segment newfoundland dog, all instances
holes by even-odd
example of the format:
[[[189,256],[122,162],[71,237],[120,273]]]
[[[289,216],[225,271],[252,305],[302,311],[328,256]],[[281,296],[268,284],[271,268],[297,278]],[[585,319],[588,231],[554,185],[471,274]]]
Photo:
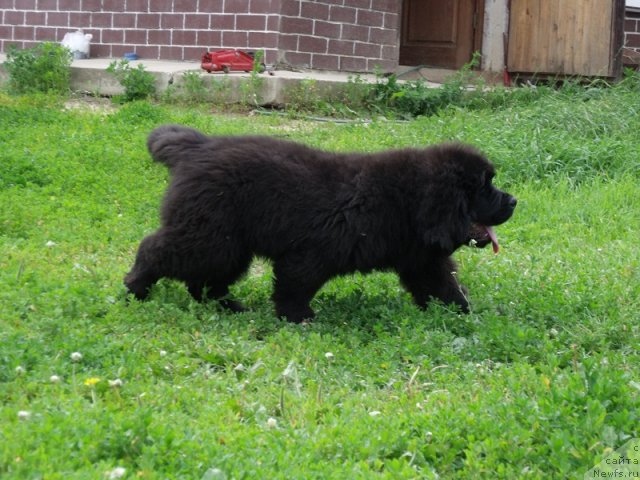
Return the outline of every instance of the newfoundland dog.
[[[322,285],[332,277],[356,271],[393,270],[422,309],[433,298],[469,311],[465,291],[455,277],[456,266],[450,255],[462,245],[470,243],[483,247],[491,243],[496,253],[499,245],[492,227],[510,219],[517,199],[493,186],[494,167],[482,154],[470,146],[450,144],[367,153],[331,153],[289,141],[263,136],[210,137],[186,126],[166,125],[151,132],[147,145],[153,159],[170,167],[171,179],[161,211],[161,228],[141,241],[134,265],[125,278],[125,287],[139,299],[146,298],[152,285],[163,277],[182,280],[196,300],[216,299],[225,307],[237,312],[244,310],[242,304],[229,298],[229,287],[245,273],[254,255],[272,260],[275,280],[273,298],[277,315],[295,323],[314,317],[310,302]]]

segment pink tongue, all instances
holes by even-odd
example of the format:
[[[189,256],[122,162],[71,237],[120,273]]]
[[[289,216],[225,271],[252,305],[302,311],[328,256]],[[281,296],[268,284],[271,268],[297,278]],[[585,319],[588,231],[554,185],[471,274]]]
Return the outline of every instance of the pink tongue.
[[[499,251],[499,245],[497,237],[495,232],[491,226],[484,226],[485,230],[489,237],[491,241],[493,250],[496,255]]]

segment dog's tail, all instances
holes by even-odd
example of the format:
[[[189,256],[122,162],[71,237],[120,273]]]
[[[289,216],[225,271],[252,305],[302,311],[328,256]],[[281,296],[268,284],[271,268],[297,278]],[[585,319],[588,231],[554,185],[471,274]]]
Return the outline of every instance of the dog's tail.
[[[194,129],[178,125],[164,125],[153,130],[149,136],[147,142],[147,147],[153,159],[158,162],[166,165],[171,169],[177,165],[183,160],[189,157],[189,150],[202,144],[208,141],[209,137]]]

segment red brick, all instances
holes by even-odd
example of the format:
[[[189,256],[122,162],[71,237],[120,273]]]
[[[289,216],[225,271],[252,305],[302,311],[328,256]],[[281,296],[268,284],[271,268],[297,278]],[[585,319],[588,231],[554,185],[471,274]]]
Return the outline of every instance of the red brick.
[[[339,57],[334,55],[328,55],[314,54],[312,57],[311,67],[315,69],[332,70],[339,70]]]
[[[11,39],[13,35],[13,29],[11,26],[5,25],[0,25],[0,39],[2,38],[7,39]]]
[[[221,45],[222,41],[222,33],[219,31],[209,30],[204,31],[197,31],[197,44],[207,47],[217,46]]]
[[[302,2],[301,8],[301,12],[300,16],[306,18],[310,18],[322,20],[329,20],[329,5],[313,2]]]
[[[91,57],[96,58],[107,58],[121,56],[122,54],[118,55],[114,53],[112,56],[112,49],[111,45],[93,44],[92,42],[90,49],[90,53]]]
[[[298,51],[303,52],[319,53],[323,54],[327,53],[327,40],[325,39],[312,36],[300,36],[298,43]]]
[[[132,47],[128,45],[109,45],[110,51],[110,52],[109,56],[116,58],[123,57],[125,53],[127,53],[132,52],[136,50],[136,47]]]
[[[340,57],[340,70],[349,71],[359,72],[366,71],[367,63],[366,58],[356,57]]]
[[[101,33],[101,43],[124,43],[124,34],[123,30],[119,29],[115,30],[111,29],[104,29]]]
[[[192,61],[200,61],[203,53],[206,51],[206,48],[199,46],[185,46],[183,49],[183,60]]]
[[[36,27],[35,36],[35,40],[42,41],[55,41],[62,40],[62,38],[58,39],[57,34],[57,29],[48,27]]]
[[[25,13],[21,11],[6,11],[4,14],[4,23],[10,25],[14,26],[19,25],[25,25]]]
[[[149,12],[149,0],[127,0],[126,6],[128,12]]]
[[[65,27],[69,26],[69,13],[61,12],[49,12],[47,15],[47,26],[61,26]]]
[[[0,9],[13,9],[14,7],[14,0],[0,0]]]
[[[142,59],[158,59],[159,55],[160,47],[155,45],[146,45],[144,46],[136,46],[134,50],[137,55]],[[132,50],[127,50],[130,51]]]
[[[147,43],[155,45],[169,45],[171,42],[171,30],[149,30],[147,33]]]
[[[278,34],[273,32],[249,32],[248,37],[248,44],[250,48],[278,48]]]
[[[397,43],[398,33],[396,30],[381,29],[375,28],[371,28],[370,33],[369,42],[390,45]]]
[[[291,65],[305,68],[309,68],[311,64],[311,54],[306,53],[292,52],[286,52],[284,56],[285,62]]]
[[[375,12],[364,10],[358,10],[356,23],[359,25],[378,27],[382,27],[384,22],[384,14],[380,12]]]
[[[236,30],[245,30],[258,31],[265,30],[266,26],[266,17],[263,15],[236,15]]]
[[[301,9],[301,0],[282,0],[282,3],[280,11],[281,15],[286,16],[299,16]]]
[[[231,30],[235,29],[235,15],[212,15],[210,22],[210,28],[214,30]]]
[[[196,12],[197,8],[197,2],[192,0],[173,0],[173,11],[176,12],[192,13]]]
[[[121,0],[103,0],[101,11],[110,12],[127,12],[130,10],[126,8],[125,2]]]
[[[136,15],[136,27],[142,29],[158,29],[160,26],[160,14],[156,13],[140,13]]]
[[[161,28],[180,29],[184,28],[184,14],[173,14],[163,13],[161,16]]]
[[[185,14],[185,28],[192,29],[209,29],[209,15],[205,14]]]
[[[398,66],[397,60],[393,61],[393,60],[369,59],[367,61],[367,71],[377,71],[393,73],[396,69],[397,64]]]
[[[637,30],[637,21],[634,19],[626,18],[624,24],[624,31],[627,32],[636,32]]]
[[[248,37],[247,32],[224,31],[222,34],[222,43],[225,47],[229,47],[246,48],[248,44]]]
[[[91,27],[103,27],[112,28],[112,13],[95,12],[91,14]]]
[[[337,23],[333,23],[321,21],[314,21],[314,29],[313,33],[317,36],[333,38],[339,38],[341,30],[341,25]]]
[[[267,30],[272,31],[280,31],[280,16],[276,15],[269,15],[267,18]]]
[[[281,32],[286,33],[298,33],[307,34],[311,32],[313,28],[313,21],[309,19],[298,18],[292,17],[283,17],[280,22]]]
[[[626,45],[627,47],[636,48],[640,47],[640,34],[635,34],[631,33],[627,35],[626,41]]]
[[[146,31],[142,30],[125,30],[125,43],[130,45],[139,44],[146,44],[147,42],[146,36]]]
[[[13,29],[13,38],[17,40],[35,40],[35,31],[34,27],[28,26],[14,26]]]
[[[46,12],[40,12],[28,11],[26,13],[25,20],[25,24],[34,26],[39,25],[46,25]]]
[[[329,19],[334,22],[351,23],[355,23],[356,19],[356,10],[355,8],[336,6],[332,6],[330,11],[330,15]]]
[[[172,0],[150,0],[149,5],[149,12],[172,12]]]
[[[223,6],[223,0],[199,0],[199,11],[202,13],[211,13],[222,12]]]
[[[132,28],[136,26],[136,14],[123,14],[115,13],[113,16],[113,28]],[[73,12],[71,15],[73,19]]]
[[[79,11],[81,3],[80,0],[58,0],[58,9],[61,11]]]
[[[57,0],[37,0],[37,9],[41,11],[46,10],[57,10]],[[19,0],[16,0],[16,3],[19,3]]]
[[[183,48],[181,47],[164,46],[160,46],[160,56],[159,58],[171,60],[183,60]]]
[[[354,51],[354,41],[336,40],[330,40],[328,46],[328,53],[343,55],[352,55]]]
[[[365,27],[357,25],[343,25],[342,32],[342,38],[346,40],[354,40],[358,41],[365,42],[369,41],[369,27]]]
[[[361,9],[370,9],[371,0],[345,0],[344,3],[345,6],[355,7]]]
[[[279,35],[279,48],[283,50],[289,50],[293,51],[297,50],[298,41],[299,35]]]
[[[384,17],[383,27],[387,29],[395,30],[399,29],[400,25],[400,18],[399,14],[393,13],[386,13],[385,12]]]
[[[276,5],[273,4],[272,0],[250,0],[249,13],[270,13],[274,14],[279,13],[277,10]]]
[[[355,42],[354,54],[357,56],[369,57],[374,58],[380,58],[381,51],[381,47],[379,44],[363,43]]]
[[[81,11],[86,11],[97,12],[102,10],[102,4],[101,0],[82,0],[81,7]],[[41,0],[38,0],[39,4]]]
[[[401,8],[401,2],[397,0],[372,0],[371,10],[395,13],[399,13]]]
[[[196,32],[192,30],[174,30],[172,33],[172,38],[171,45],[194,45],[196,42]]]
[[[397,64],[399,60],[399,45],[397,44],[395,45],[383,45],[381,51],[381,59],[392,60]]]
[[[224,9],[225,13],[249,13],[249,0],[234,0],[230,2],[229,1],[225,2],[225,7]]]

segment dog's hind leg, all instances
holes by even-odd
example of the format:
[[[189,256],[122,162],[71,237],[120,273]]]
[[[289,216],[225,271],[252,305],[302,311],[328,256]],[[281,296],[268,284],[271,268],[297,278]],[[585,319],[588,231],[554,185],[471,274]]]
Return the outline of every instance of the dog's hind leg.
[[[210,273],[203,275],[199,280],[191,279],[186,280],[188,290],[194,299],[201,302],[211,300],[216,300],[224,308],[234,312],[242,312],[247,310],[242,303],[227,297],[229,296],[229,286],[237,281],[247,270],[251,260],[251,255],[243,255],[234,262],[227,262],[224,267],[219,267],[213,266]]]
[[[426,308],[430,300],[434,299],[442,301],[446,305],[455,304],[465,313],[470,312],[465,290],[456,278],[457,270],[455,262],[447,257],[431,260],[427,265],[398,270],[401,282],[413,297],[416,304],[421,308]]]
[[[291,256],[277,260],[274,265],[274,273],[275,277],[273,298],[277,316],[286,318],[289,322],[298,323],[313,319],[315,315],[309,304],[311,300],[327,279],[321,272],[320,266],[313,266],[304,258],[296,256]]]
[[[223,287],[218,283],[194,281],[187,281],[187,287],[189,292],[196,301],[201,302],[211,300],[216,300],[224,308],[236,313],[247,311],[247,308],[240,302],[230,298],[228,298],[229,292],[229,285]],[[213,286],[209,286],[211,283]]]

